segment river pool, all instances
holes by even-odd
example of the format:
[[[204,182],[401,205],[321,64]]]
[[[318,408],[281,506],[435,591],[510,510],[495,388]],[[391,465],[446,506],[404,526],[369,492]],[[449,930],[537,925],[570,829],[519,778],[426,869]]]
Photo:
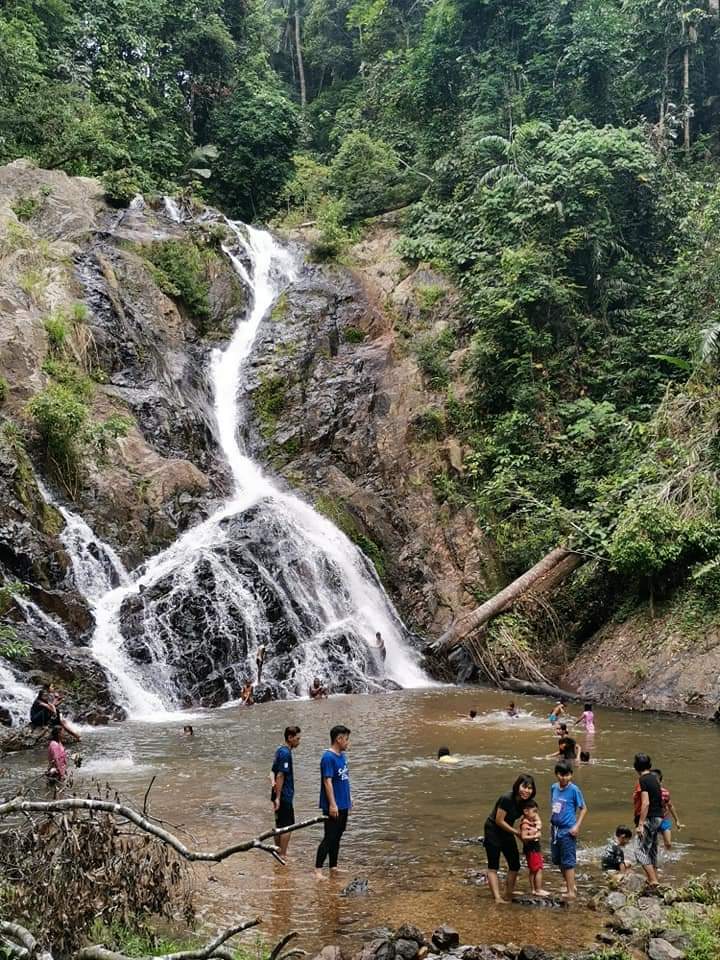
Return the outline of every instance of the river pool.
[[[353,730],[349,758],[355,808],[341,849],[341,865],[349,870],[340,882],[316,883],[311,869],[321,826],[295,833],[290,844],[291,861],[284,868],[262,851],[239,855],[221,864],[196,868],[200,914],[213,927],[262,913],[261,936],[268,941],[291,928],[301,932],[300,945],[309,951],[324,944],[366,938],[372,929],[409,920],[429,931],[443,921],[458,928],[463,942],[533,942],[543,946],[575,948],[593,941],[599,920],[580,903],[564,910],[493,904],[476,877],[485,864],[483,847],[474,842],[498,794],[507,790],[518,773],[528,771],[536,777],[542,817],[546,825],[553,761],[546,759],[556,744],[546,717],[550,703],[537,697],[514,697],[523,714],[512,720],[502,712],[510,696],[476,688],[439,687],[377,696],[341,696],[318,702],[298,701],[198,712],[161,723],[129,723],[83,731],[83,767],[74,773],[76,793],[93,777],[107,781],[140,807],[151,777],[156,777],[149,802],[153,813],[189,830],[198,846],[219,848],[271,826],[268,771],[285,724],[300,724],[303,740],[294,755],[297,819],[316,815],[319,789],[318,761],[333,723],[343,722]],[[685,829],[675,835],[674,849],[660,860],[662,877],[671,883],[687,874],[720,869],[717,760],[720,729],[709,723],[660,715],[597,708],[590,765],[578,765],[576,781],[584,791],[589,813],[579,843],[580,874],[597,875],[599,851],[618,823],[632,824],[633,754],[646,751],[662,770]],[[36,770],[43,759],[36,753],[5,758],[10,781]],[[354,877],[369,878],[369,893],[359,897],[340,897],[340,889]],[[434,758],[440,745],[447,745],[460,759],[455,766],[440,766]],[[552,868],[546,871],[546,886],[557,892],[560,878]],[[182,735],[183,722],[193,722],[195,737]],[[527,889],[527,872],[521,873],[518,887]],[[467,719],[471,707],[482,715],[474,721]],[[548,829],[542,842],[547,855]]]

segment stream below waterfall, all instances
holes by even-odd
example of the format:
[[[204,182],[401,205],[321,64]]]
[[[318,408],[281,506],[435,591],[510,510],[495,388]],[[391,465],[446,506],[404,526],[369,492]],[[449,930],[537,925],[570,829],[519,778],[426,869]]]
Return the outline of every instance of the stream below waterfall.
[[[218,848],[272,826],[267,783],[272,758],[286,724],[299,723],[304,733],[295,755],[296,815],[299,819],[315,815],[319,788],[318,762],[331,724],[344,721],[352,730],[349,760],[355,806],[341,852],[341,865],[349,870],[341,883],[318,884],[311,873],[320,827],[299,831],[290,842],[290,866],[283,868],[262,852],[240,855],[219,865],[195,868],[201,918],[212,927],[259,913],[264,917],[261,934],[268,941],[290,928],[299,930],[303,949],[366,937],[371,929],[410,920],[429,931],[443,921],[456,926],[464,942],[532,942],[549,947],[577,947],[592,941],[601,919],[578,903],[566,910],[492,905],[486,888],[473,882],[485,865],[483,847],[468,841],[482,834],[484,820],[500,792],[508,790],[517,773],[528,771],[536,777],[541,814],[546,824],[553,761],[545,759],[555,745],[546,716],[550,704],[537,698],[515,698],[524,714],[514,721],[502,714],[509,696],[481,689],[437,688],[371,696],[337,696],[325,701],[291,701],[180,714],[164,723],[129,723],[83,730],[83,766],[75,774],[74,790],[82,795],[92,777],[107,782],[139,807],[152,776],[151,811],[192,833],[194,846]],[[580,892],[588,888],[584,875],[597,876],[600,848],[619,823],[632,823],[633,754],[645,749],[662,769],[685,829],[677,834],[670,855],[661,854],[661,873],[666,882],[720,868],[717,759],[720,731],[713,725],[688,719],[597,708],[591,765],[579,767],[576,777],[590,809],[579,847]],[[44,750],[6,758],[10,779],[24,779],[44,762]],[[367,896],[342,898],[340,888],[354,877],[368,877],[371,888]],[[443,744],[460,758],[456,766],[439,766],[434,757]],[[545,884],[557,892],[559,874],[549,867]],[[193,722],[194,738],[182,735],[182,722]],[[484,715],[475,721],[466,719],[471,706]],[[528,874],[524,870],[517,886],[526,890]],[[547,857],[547,827],[542,842]]]

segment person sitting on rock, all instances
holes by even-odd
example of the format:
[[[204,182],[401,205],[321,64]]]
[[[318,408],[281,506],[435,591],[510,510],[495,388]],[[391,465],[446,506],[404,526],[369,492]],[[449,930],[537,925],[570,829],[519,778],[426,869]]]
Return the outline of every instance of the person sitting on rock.
[[[308,691],[310,698],[314,700],[317,699],[327,698],[328,692],[319,677],[315,677]]]
[[[64,728],[75,741],[80,741],[80,736],[61,715],[60,704],[63,698],[55,689],[53,683],[47,683],[42,686],[30,709],[30,723],[33,728],[46,727],[52,725],[58,725]]]
[[[241,701],[243,705],[250,706],[254,704],[254,697],[253,695],[254,691],[252,682],[247,682],[241,692]]]

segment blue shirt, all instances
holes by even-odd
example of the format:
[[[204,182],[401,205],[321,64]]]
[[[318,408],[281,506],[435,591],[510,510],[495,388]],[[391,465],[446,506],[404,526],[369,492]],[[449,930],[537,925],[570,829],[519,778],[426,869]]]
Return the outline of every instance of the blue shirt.
[[[277,776],[281,772],[284,776],[284,780],[280,800],[292,804],[294,796],[293,762],[291,749],[286,746],[280,746],[276,752],[272,768],[272,772]]]
[[[326,815],[329,810],[329,804],[324,785],[324,779],[331,778],[335,801],[338,810],[349,810],[351,806],[350,784],[347,758],[344,753],[337,754],[331,750],[326,750],[322,756],[320,765],[321,775],[320,795],[319,806]]]
[[[570,829],[577,823],[576,811],[585,806],[584,797],[579,787],[574,782],[570,782],[563,790],[557,782],[551,786],[551,824],[560,829]]]

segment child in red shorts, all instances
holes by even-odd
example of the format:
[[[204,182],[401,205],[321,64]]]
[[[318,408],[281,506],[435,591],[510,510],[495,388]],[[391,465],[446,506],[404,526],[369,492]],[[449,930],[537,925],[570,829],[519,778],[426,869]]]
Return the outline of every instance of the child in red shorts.
[[[542,874],[544,863],[540,842],[542,825],[537,802],[531,799],[524,804],[522,817],[519,824],[519,829],[530,877],[531,892],[536,896],[545,897],[549,896],[549,892],[542,887]]]

